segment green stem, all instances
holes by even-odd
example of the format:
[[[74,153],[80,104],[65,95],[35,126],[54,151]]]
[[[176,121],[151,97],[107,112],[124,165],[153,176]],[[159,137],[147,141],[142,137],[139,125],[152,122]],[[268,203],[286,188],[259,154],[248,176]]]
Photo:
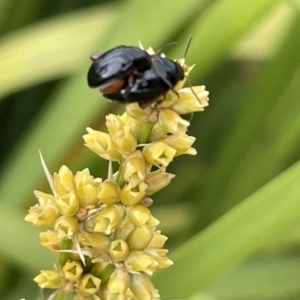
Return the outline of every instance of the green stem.
[[[55,300],[72,300],[74,298],[74,294],[72,293],[66,293],[68,294],[64,293],[58,293],[56,297],[55,296]]]
[[[120,164],[118,173],[117,177],[117,181],[118,185],[122,188],[125,184],[124,174],[123,161],[121,161]]]
[[[155,123],[144,123],[142,127],[141,133],[139,137],[138,143],[141,144],[147,143],[148,141],[148,137],[149,139],[150,134]]]

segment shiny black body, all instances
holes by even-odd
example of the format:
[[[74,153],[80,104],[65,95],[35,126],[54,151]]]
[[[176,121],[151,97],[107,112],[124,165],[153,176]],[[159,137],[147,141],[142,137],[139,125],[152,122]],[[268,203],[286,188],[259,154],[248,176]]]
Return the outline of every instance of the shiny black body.
[[[100,87],[100,90],[106,98],[126,103],[133,102],[150,103],[160,96],[173,89],[176,84],[184,78],[184,72],[182,67],[178,63],[159,55],[150,55],[145,51],[139,48],[130,46],[119,46],[101,54],[91,57],[92,63],[87,76],[89,86],[93,88]]]
[[[107,83],[111,81],[111,80],[124,78],[129,75],[133,73],[142,73],[148,69],[152,66],[151,56],[145,51],[139,48],[130,46],[120,46],[103,53],[94,60],[88,72],[88,85],[91,87],[97,87]]]
[[[184,78],[184,72],[182,67],[178,63],[163,57],[156,55],[151,56],[152,66],[151,68],[137,75],[134,81],[131,85],[127,83],[122,89],[114,93],[108,94],[103,94],[103,96],[109,99],[124,102],[138,102],[145,101],[157,98],[159,96],[164,94],[174,87],[178,82]]]

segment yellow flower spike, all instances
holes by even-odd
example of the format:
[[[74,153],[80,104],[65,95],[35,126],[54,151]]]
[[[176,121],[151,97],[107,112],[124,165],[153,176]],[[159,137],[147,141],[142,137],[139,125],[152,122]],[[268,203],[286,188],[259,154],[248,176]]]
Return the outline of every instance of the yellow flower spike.
[[[114,182],[109,181],[105,181],[101,186],[99,191],[98,196],[99,201],[105,204],[111,205],[112,204],[118,203],[120,200],[120,187]]]
[[[156,269],[157,269],[158,263],[155,259],[155,258],[148,254],[142,251],[135,251],[130,253],[130,254],[124,262],[127,269],[130,273],[137,273],[135,274],[142,272],[151,276]]]
[[[114,161],[120,161],[122,157],[120,153],[118,152],[113,143],[109,134],[99,131],[94,130],[90,128],[87,128],[88,134],[84,135],[83,138],[85,142],[85,146],[86,146],[92,151],[104,159]]]
[[[91,274],[86,274],[82,276],[82,278],[78,281],[77,288],[77,292],[82,295],[85,296],[93,295],[93,294],[97,293],[100,289],[101,280],[93,275]]]
[[[78,262],[74,261],[70,261],[72,262],[66,262],[66,263],[63,267],[64,277],[68,280],[72,282],[75,282],[80,279],[81,275],[82,275],[83,271],[82,265]]]
[[[173,174],[169,173],[165,173],[166,167],[163,166],[158,169],[154,171],[147,174],[145,182],[148,186],[147,191],[147,195],[151,195],[159,191],[165,187],[170,184],[171,180],[176,176]]]
[[[130,126],[124,126],[122,129],[117,132],[112,136],[111,136],[113,143],[115,147],[123,156],[127,156],[132,153],[136,149],[137,145],[137,141],[135,137],[131,131]]]
[[[86,226],[89,230],[93,230],[96,232],[101,232],[107,234],[105,235],[110,235],[119,225],[122,221],[123,221],[125,212],[123,206],[118,204],[113,204],[115,205],[110,205],[105,208],[98,214],[90,219],[86,222]]]
[[[197,153],[196,149],[192,148],[191,146],[194,142],[196,138],[191,136],[186,136],[174,134],[174,135],[167,136],[167,137],[163,139],[163,142],[174,149],[175,149],[176,153],[175,156],[178,156],[184,154],[192,155],[196,155]]]
[[[160,234],[160,231],[155,231],[152,236],[152,238],[148,246],[148,249],[153,249],[151,248],[158,249],[159,249],[163,247],[165,242],[167,241],[168,237],[165,236]]]
[[[92,233],[85,231],[81,231],[78,235],[78,239],[79,243],[85,246],[88,246],[100,249],[105,252],[108,253],[111,242],[111,239],[106,235],[102,233]]]
[[[127,213],[130,220],[133,224],[137,226],[141,226],[147,223],[149,220],[151,216],[151,213],[149,209],[144,206],[140,204],[138,204],[130,207],[129,206],[128,213]]]
[[[90,173],[88,169],[84,169],[83,171],[77,172],[75,176],[75,180],[77,188],[77,192],[76,193],[81,207],[86,207],[90,205],[94,205],[98,203],[98,201],[99,201],[97,197],[98,189],[102,182],[101,178],[94,178],[94,177],[90,175]]]
[[[122,294],[120,296],[124,295],[125,297],[125,292],[126,292],[129,286],[129,275],[127,270],[125,269],[127,268],[122,268],[118,269],[115,269],[114,273],[111,276],[109,280],[107,285],[108,289],[111,293],[118,293]]]
[[[58,237],[58,233],[56,231],[52,231],[48,230],[48,231],[39,233],[39,236],[42,247],[43,246],[49,250],[52,251],[56,251],[60,249],[61,242],[61,238]]]
[[[129,253],[129,248],[126,242],[122,239],[117,239],[113,241],[112,240],[109,251],[110,257],[116,262],[124,261],[128,255]]]
[[[167,238],[155,229],[159,222],[151,213],[148,207],[154,202],[149,196],[167,186],[175,175],[166,173],[166,168],[175,157],[184,154],[195,155],[196,151],[192,146],[196,138],[186,135],[190,123],[179,115],[203,110],[208,104],[208,93],[203,86],[182,89],[189,73],[193,67],[187,66],[184,59],[175,60],[182,66],[185,77],[171,89],[144,108],[137,103],[126,104],[126,112],[119,116],[111,114],[106,117],[107,134],[87,127],[87,134],[84,135],[85,145],[99,156],[109,161],[107,180],[92,177],[88,169],[73,174],[65,165],[52,178],[42,157],[42,164],[54,196],[40,192],[35,192],[39,203],[29,210],[26,220],[38,225],[53,226],[55,231],[48,231],[40,234],[40,239],[43,246],[52,251],[59,252],[59,262],[63,269],[58,269],[42,271],[35,279],[41,287],[59,288],[51,295],[53,296],[71,292],[74,300],[157,300],[161,297],[148,277],[158,269],[169,267],[173,263],[167,256],[168,250],[163,248]],[[114,170],[113,161],[119,163],[119,170]],[[147,49],[151,55],[156,53],[151,49]]]
[[[67,166],[63,165],[60,169],[58,173],[54,173],[54,188],[57,194],[71,193],[72,192],[76,189],[74,176],[70,169]]]
[[[131,249],[138,250],[144,250],[149,244],[152,237],[152,231],[148,228],[145,226],[141,227],[137,227],[131,232],[127,238],[126,242],[127,242]]]
[[[130,288],[133,293],[138,299],[147,300],[159,300],[160,296],[158,292],[154,287],[147,275],[143,274],[131,274],[130,277]]]
[[[184,114],[191,113],[204,110],[204,108],[208,106],[208,100],[209,102],[208,96],[209,92],[205,90],[205,86],[196,86],[192,87],[193,91],[192,92],[191,88],[185,88],[179,91],[179,98],[175,99],[172,105],[172,109],[178,113],[179,114]],[[198,98],[198,99],[194,96],[193,90],[196,94]]]
[[[129,182],[133,188],[137,186],[140,182],[144,180],[146,176],[146,166],[144,158],[141,151],[138,150],[134,152],[128,157],[127,158],[124,163],[124,177],[125,181]]]
[[[120,193],[120,198],[122,203],[126,205],[134,205],[139,203],[146,195],[147,184],[143,182],[140,182],[137,187],[132,187],[130,183],[126,184],[122,189]]]
[[[71,239],[78,229],[78,222],[77,218],[70,216],[63,216],[58,219],[57,220],[54,225],[54,230],[58,233],[58,237],[62,239],[62,238],[66,238]]]
[[[173,147],[169,146],[166,142],[162,141],[158,141],[145,146],[143,149],[143,154],[147,162],[152,165],[159,165],[168,166],[175,156],[177,152]]]
[[[160,112],[159,117],[159,124],[163,129],[166,134],[170,133],[175,134],[185,134],[187,131],[187,129],[190,124],[188,121],[180,117],[178,113],[177,114],[174,110],[168,109],[164,109]]]
[[[39,275],[34,278],[34,281],[38,283],[38,285],[42,288],[57,289],[63,286],[65,282],[65,279],[62,271],[55,266],[54,267],[56,268],[49,270],[41,270]]]

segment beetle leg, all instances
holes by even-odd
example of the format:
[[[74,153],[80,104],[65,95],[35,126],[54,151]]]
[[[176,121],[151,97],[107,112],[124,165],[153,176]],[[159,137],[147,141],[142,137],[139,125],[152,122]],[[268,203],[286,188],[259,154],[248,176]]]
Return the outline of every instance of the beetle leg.
[[[135,79],[133,75],[131,74],[129,74],[128,77],[128,86],[127,91],[129,87],[130,89],[134,84]]]
[[[122,78],[118,78],[120,79],[115,79],[105,84],[100,87],[100,92],[103,94],[108,94],[115,93],[121,90],[124,84],[124,79]]]
[[[154,102],[157,100],[155,99],[150,99],[146,100],[140,101],[138,103],[140,108],[144,109],[145,108],[149,106]]]

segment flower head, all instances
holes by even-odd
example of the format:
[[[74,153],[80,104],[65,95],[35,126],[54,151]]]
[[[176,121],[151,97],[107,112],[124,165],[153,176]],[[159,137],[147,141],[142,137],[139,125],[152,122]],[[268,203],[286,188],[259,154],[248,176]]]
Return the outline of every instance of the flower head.
[[[175,157],[185,154],[195,155],[196,151],[192,146],[196,139],[186,134],[190,123],[180,115],[201,111],[208,105],[208,93],[203,86],[182,88],[188,75],[192,68],[186,65],[185,60],[177,60],[184,71],[184,78],[166,93],[158,97],[146,107],[141,108],[138,103],[132,103],[126,106],[126,112],[120,116],[109,114],[106,118],[107,133],[88,128],[83,138],[87,147],[102,158],[110,161],[108,179],[94,178],[87,168],[74,174],[68,167],[64,166],[51,177],[49,171],[45,169],[53,194],[47,194],[40,191],[34,191],[39,202],[30,209],[25,219],[37,226],[45,226],[51,229],[40,234],[40,239],[43,246],[59,255],[60,267],[55,266],[53,270],[43,270],[35,279],[40,287],[56,289],[60,292],[72,292],[77,300],[123,299],[128,300],[151,300],[160,299],[159,293],[152,284],[149,278],[155,271],[171,266],[172,262],[167,256],[168,250],[163,248],[167,239],[157,228],[159,221],[151,213],[149,207],[152,202],[151,196],[169,184],[175,175],[166,172],[167,167]],[[114,174],[112,170],[112,160],[120,165]],[[147,49],[150,55],[156,54],[152,49]]]

